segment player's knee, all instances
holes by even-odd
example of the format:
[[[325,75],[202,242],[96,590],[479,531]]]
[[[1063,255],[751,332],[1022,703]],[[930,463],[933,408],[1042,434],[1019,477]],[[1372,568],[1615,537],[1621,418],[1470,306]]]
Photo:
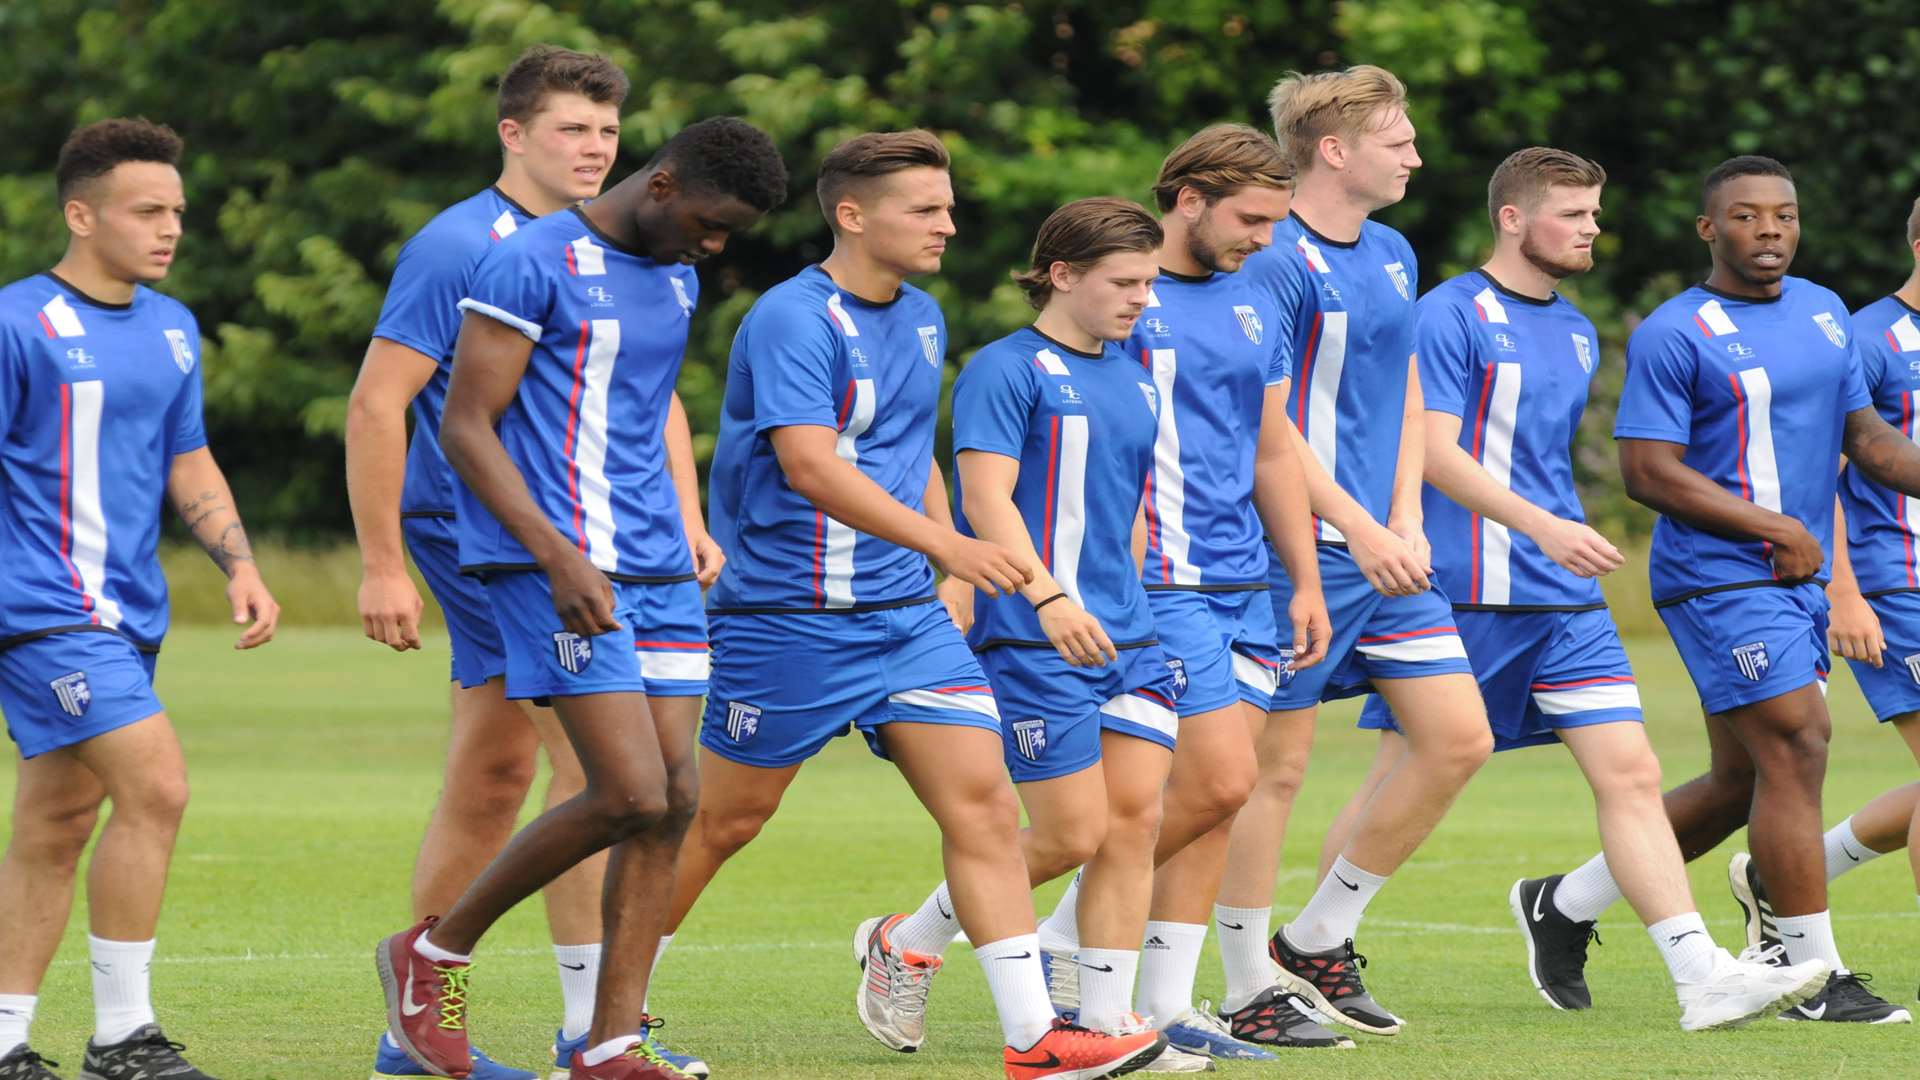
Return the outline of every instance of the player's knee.
[[[1290,798],[1299,785],[1296,779],[1292,787],[1284,790],[1269,783],[1269,779],[1251,758],[1219,762],[1192,786],[1191,794],[1192,804],[1202,819],[1217,823],[1233,816],[1258,789],[1264,794],[1271,794]]]
[[[1283,756],[1263,761],[1258,769],[1257,788],[1263,796],[1282,799],[1290,803],[1298,793],[1304,781],[1308,756],[1304,753],[1289,753]]]
[[[940,816],[943,836],[948,844],[967,850],[993,849],[1000,852],[1018,844],[1019,804],[1011,783],[1002,783],[984,787]]]
[[[1421,768],[1430,775],[1450,779],[1461,784],[1471,778],[1489,759],[1493,753],[1494,741],[1490,730],[1484,726],[1455,731],[1443,739],[1430,739],[1412,749],[1421,757]]]
[[[117,795],[114,800],[115,814],[126,812],[136,815],[147,825],[175,830],[183,818],[190,798],[190,786],[183,770],[169,775],[157,775],[143,778],[136,790]]]
[[[1658,801],[1661,797],[1662,771],[1657,756],[1648,748],[1643,752],[1615,762],[1596,777],[1594,785],[1596,795],[1619,799],[1650,800]]]
[[[590,801],[594,824],[601,836],[611,844],[659,829],[670,815],[670,800],[664,790],[636,789],[594,793]]]
[[[1095,815],[1074,820],[1043,835],[1034,835],[1029,856],[1035,864],[1030,869],[1036,879],[1051,880],[1089,861],[1101,848],[1107,837],[1107,822]]]
[[[1163,815],[1161,800],[1154,799],[1137,806],[1117,806],[1110,809],[1106,826],[1106,837],[1101,847],[1106,849],[1123,848],[1130,851],[1151,851],[1156,843]]]
[[[773,814],[775,807],[750,804],[736,804],[723,807],[706,805],[699,808],[693,819],[692,832],[701,844],[724,859],[739,851],[757,837],[765,824]]]
[[[1825,776],[1828,755],[1829,733],[1826,725],[1810,725],[1785,733],[1751,748],[1756,768],[1767,776],[1770,782],[1793,781],[1818,785]]]

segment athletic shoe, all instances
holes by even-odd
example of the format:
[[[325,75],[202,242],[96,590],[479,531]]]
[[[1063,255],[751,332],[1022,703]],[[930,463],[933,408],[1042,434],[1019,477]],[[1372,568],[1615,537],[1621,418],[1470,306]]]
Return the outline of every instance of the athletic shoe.
[[[1230,1013],[1220,1012],[1218,1020],[1224,1022],[1224,1034],[1239,1045],[1251,1047],[1349,1049],[1355,1045],[1353,1040],[1322,1025],[1302,1007],[1306,1003],[1284,986],[1276,985],[1262,990],[1243,1007]],[[1261,1057],[1271,1059],[1275,1056],[1262,1048]]]
[[[1261,1047],[1232,1037],[1224,1017],[1213,1013],[1211,1002],[1202,1001],[1201,1006],[1189,1008],[1162,1030],[1171,1045],[1191,1054],[1199,1054],[1219,1060],[1237,1060],[1268,1061],[1277,1060],[1277,1055]]]
[[[943,963],[940,957],[893,949],[886,932],[906,917],[904,913],[866,919],[857,929],[853,939],[854,954],[864,973],[855,998],[860,1021],[873,1036],[891,1049],[908,1053],[918,1050],[924,1039],[926,1002],[931,982]]]
[[[1331,1019],[1367,1033],[1386,1036],[1398,1034],[1404,1022],[1380,1005],[1367,993],[1358,972],[1367,966],[1367,959],[1355,951],[1352,939],[1348,939],[1340,946],[1318,953],[1298,952],[1285,940],[1284,926],[1270,938],[1269,955],[1278,967],[1279,984]]]
[[[168,1080],[214,1080],[210,1076],[191,1065],[181,1055],[185,1045],[168,1040],[156,1024],[146,1024],[134,1031],[126,1040],[104,1047],[89,1040],[78,1080],[145,1080],[161,1078]]]
[[[1825,962],[1815,959],[1797,965],[1777,966],[1761,950],[1747,949],[1738,960],[1722,948],[1715,952],[1711,974],[1702,982],[1677,984],[1676,991],[1683,1011],[1679,1026],[1686,1031],[1732,1029],[1771,1016],[1816,996],[1828,982],[1829,970]]]
[[[1006,1080],[1041,1080],[1046,1077],[1061,1080],[1090,1080],[1135,1072],[1154,1060],[1167,1047],[1166,1037],[1151,1029],[1127,1035],[1108,1035],[1056,1020],[1050,1030],[1031,1047],[1023,1050],[1008,1046],[1002,1053]]]
[[[376,1041],[378,1045],[375,1062],[370,1080],[402,1080],[433,1075],[387,1039],[383,1037]],[[539,1080],[538,1074],[505,1066],[493,1060],[477,1049],[472,1051],[473,1065],[469,1080]]]
[[[1728,868],[1729,887],[1740,909],[1745,927],[1746,943],[1749,948],[1770,949],[1781,944],[1775,915],[1767,897],[1756,866],[1748,853],[1740,851],[1731,857]],[[1784,962],[1784,953],[1777,954],[1778,962]]]
[[[1894,1005],[1874,994],[1866,985],[1873,977],[1863,972],[1841,972],[1832,976],[1818,995],[1781,1013],[1782,1020],[1877,1024],[1909,1024],[1912,1019],[1909,1010]]]
[[[598,1065],[588,1066],[584,1063],[583,1051],[576,1051],[570,1060],[569,1080],[691,1080],[690,1075],[667,1060],[650,1040],[644,1037],[658,1022],[643,1015],[641,1022],[643,1037],[624,1052]]]
[[[1043,975],[1047,982],[1050,1000],[1057,1016],[1070,1022],[1078,1022],[1080,1000],[1078,975],[1079,964],[1072,950],[1053,950],[1042,947],[1040,959]]]
[[[652,1043],[662,1058],[697,1080],[706,1080],[710,1075],[710,1068],[704,1061],[693,1056],[678,1053],[666,1047],[657,1037],[658,1017],[643,1031],[643,1038]],[[557,1031],[553,1046],[554,1068],[547,1080],[568,1080],[572,1057],[576,1052],[584,1052],[588,1047],[586,1033],[573,1040],[564,1039],[562,1032]],[[478,1062],[480,1056],[477,1050],[474,1080],[480,1077]]]
[[[430,917],[413,928],[382,940],[376,950],[376,966],[387,1002],[390,1034],[403,1050],[433,1076],[460,1078],[470,1077],[473,1066],[466,1025],[469,964],[430,962],[415,951],[415,945],[438,921],[437,917]]]
[[[1529,977],[1546,1003],[1559,1010],[1584,1010],[1592,1007],[1591,996],[1583,975],[1589,943],[1601,943],[1594,921],[1575,921],[1561,913],[1553,901],[1564,874],[1544,878],[1518,880],[1509,892],[1509,908],[1527,943]]]
[[[50,1070],[60,1064],[44,1058],[23,1043],[0,1059],[0,1080],[62,1080],[57,1074]]]
[[[1186,1052],[1175,1047],[1169,1042],[1161,1053],[1138,1071],[1146,1073],[1187,1073],[1215,1071],[1216,1067],[1210,1057]],[[1128,1036],[1155,1030],[1150,1021],[1136,1013],[1129,1012],[1120,1017],[1116,1024],[1109,1028],[1093,1029],[1115,1036]]]
[[[562,1031],[557,1031],[552,1049],[554,1062],[552,1070],[548,1073],[548,1080],[568,1080],[571,1073],[571,1065],[574,1055],[583,1052],[589,1048],[587,1032],[574,1039],[566,1039]]]

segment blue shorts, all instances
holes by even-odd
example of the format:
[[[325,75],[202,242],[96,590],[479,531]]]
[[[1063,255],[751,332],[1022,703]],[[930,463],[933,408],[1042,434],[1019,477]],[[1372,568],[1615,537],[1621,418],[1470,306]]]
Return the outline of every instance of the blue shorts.
[[[117,632],[69,631],[23,641],[0,650],[0,711],[24,759],[71,746],[164,712],[151,686],[159,653],[143,650]]]
[[[1860,661],[1847,661],[1863,694],[1878,719],[1884,722],[1920,710],[1920,592],[1901,592],[1872,597],[1868,602],[1880,621],[1885,647],[1880,669]]]
[[[653,696],[700,696],[706,692],[709,664],[705,614],[697,581],[649,584],[614,582],[614,614],[622,629],[586,638],[566,631],[554,609],[548,577],[539,571],[489,572],[484,583],[506,650],[506,697],[513,699],[563,698],[615,692],[635,692]]]
[[[1718,713],[1777,697],[1817,682],[1824,693],[1829,661],[1826,635],[1828,606],[1823,589],[1816,583],[1787,587],[1758,586],[1706,594],[1657,607],[1708,713]]]
[[[1643,722],[1637,685],[1609,612],[1600,609],[1574,612],[1456,611],[1457,625],[1483,695],[1497,751],[1555,742],[1557,730],[1623,721]],[[1362,709],[1359,728],[1400,730],[1384,699],[1373,694]]]
[[[1052,647],[1000,646],[984,650],[978,657],[993,689],[1002,716],[1006,763],[1015,783],[1052,779],[1080,772],[1101,761],[1101,731],[1115,731],[1173,749],[1177,731],[1174,678],[1165,656],[1157,644],[1120,650],[1118,661],[1096,669],[1071,666]]]
[[[1287,662],[1280,685],[1273,697],[1273,710],[1292,710],[1365,693],[1374,678],[1399,679],[1472,672],[1448,597],[1437,587],[1413,596],[1384,596],[1371,587],[1344,545],[1320,544],[1317,550],[1323,593],[1332,623],[1332,642],[1322,662],[1299,673],[1292,669],[1291,620],[1287,613],[1293,587],[1277,557],[1271,558],[1271,599],[1282,637],[1281,654]]]
[[[858,728],[876,755],[886,757],[877,730],[889,722],[952,724],[1001,731],[1000,715],[986,675],[941,603],[929,601],[892,609],[826,613],[717,614],[712,617],[713,677],[699,737],[704,748],[729,760],[756,767],[783,769],[818,754],[832,739]]]
[[[1177,714],[1184,718],[1225,708],[1241,700],[1265,710],[1269,705],[1281,666],[1271,606],[1263,589],[1232,591],[1204,591],[1192,589],[1154,589],[1147,592],[1155,623],[1155,635],[1175,677]]]
[[[457,537],[454,519],[443,517],[403,517],[403,535],[414,562],[442,610],[451,642],[452,666],[451,677],[464,688],[471,688],[506,674],[507,654],[485,589],[478,578],[460,573]]]

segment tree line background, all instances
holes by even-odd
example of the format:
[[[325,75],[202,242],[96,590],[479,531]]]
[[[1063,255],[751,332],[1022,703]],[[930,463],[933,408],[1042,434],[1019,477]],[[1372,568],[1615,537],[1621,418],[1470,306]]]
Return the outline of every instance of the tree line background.
[[[1920,92],[1920,28],[1908,0],[1726,4],[1696,0],[1622,0],[1597,7],[1554,0],[1168,0],[975,4],[858,0],[816,5],[753,0],[119,0],[17,0],[0,6],[0,102],[10,136],[0,144],[0,274],[8,281],[51,266],[65,245],[50,173],[59,144],[76,123],[131,113],[170,123],[187,138],[188,237],[166,290],[191,305],[204,327],[207,424],[253,529],[304,545],[350,536],[340,444],[347,396],[401,243],[440,209],[491,182],[498,169],[492,82],[525,45],[544,41],[612,55],[632,77],[616,181],[683,125],[710,114],[741,114],[776,136],[795,180],[789,203],[709,267],[681,386],[703,461],[711,452],[729,339],[756,295],[827,252],[829,236],[810,194],[816,163],[839,140],[863,130],[926,126],[954,151],[959,233],[931,290],[945,305],[957,362],[1031,316],[1005,276],[1025,259],[1037,223],[1060,202],[1115,193],[1145,201],[1162,156],[1200,125],[1234,119],[1267,129],[1264,95],[1281,73],[1376,62],[1408,82],[1424,162],[1405,202],[1378,215],[1413,241],[1423,290],[1481,260],[1489,244],[1484,185],[1495,163],[1519,146],[1551,143],[1599,160],[1610,172],[1595,270],[1566,288],[1600,327],[1604,357],[1577,460],[1586,505],[1604,527],[1639,532],[1648,520],[1620,495],[1609,437],[1625,339],[1637,317],[1706,271],[1706,253],[1692,231],[1700,176],[1726,155],[1767,152],[1796,171],[1806,227],[1795,271],[1835,288],[1855,307],[1894,289],[1911,269],[1901,230],[1920,185],[1920,147],[1909,121]]]

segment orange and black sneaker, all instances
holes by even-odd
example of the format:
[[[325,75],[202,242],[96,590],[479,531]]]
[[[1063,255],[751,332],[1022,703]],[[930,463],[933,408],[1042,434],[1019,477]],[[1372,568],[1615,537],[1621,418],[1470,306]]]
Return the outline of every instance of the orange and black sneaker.
[[[1133,1073],[1152,1063],[1167,1046],[1166,1036],[1151,1029],[1125,1035],[1108,1035],[1056,1019],[1048,1032],[1028,1049],[1006,1048],[1003,1056],[1006,1080],[1039,1080],[1044,1077],[1059,1080],[1090,1080]]]
[[[1404,1022],[1371,998],[1361,980],[1360,972],[1367,964],[1366,958],[1355,951],[1352,938],[1335,948],[1313,954],[1297,950],[1286,940],[1284,926],[1270,938],[1269,955],[1278,968],[1278,983],[1303,998],[1315,1009],[1336,1021],[1364,1032],[1382,1036],[1398,1034]]]

